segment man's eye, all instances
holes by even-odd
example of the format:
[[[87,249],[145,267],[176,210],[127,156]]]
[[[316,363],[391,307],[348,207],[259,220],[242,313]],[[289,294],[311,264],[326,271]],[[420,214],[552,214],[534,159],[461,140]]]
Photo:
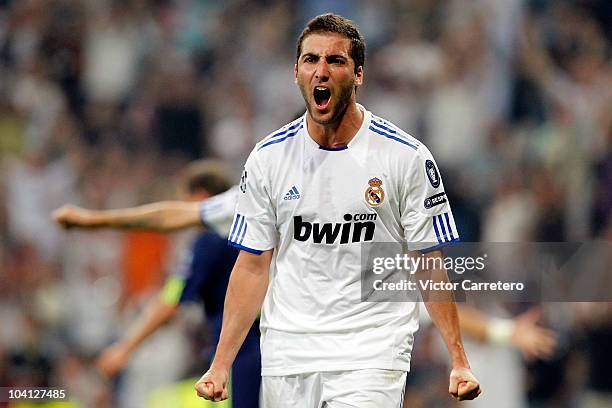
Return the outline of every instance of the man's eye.
[[[314,57],[305,57],[304,62],[311,63],[315,61]]]

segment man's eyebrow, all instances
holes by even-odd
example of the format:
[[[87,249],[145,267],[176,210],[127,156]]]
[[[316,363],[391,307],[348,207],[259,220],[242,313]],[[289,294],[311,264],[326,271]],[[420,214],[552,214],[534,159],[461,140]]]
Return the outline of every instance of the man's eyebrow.
[[[330,54],[325,56],[326,59],[335,59],[340,58],[345,60],[349,57],[343,54]],[[312,52],[308,52],[303,54],[302,54],[301,58],[311,57],[320,58],[320,55]]]

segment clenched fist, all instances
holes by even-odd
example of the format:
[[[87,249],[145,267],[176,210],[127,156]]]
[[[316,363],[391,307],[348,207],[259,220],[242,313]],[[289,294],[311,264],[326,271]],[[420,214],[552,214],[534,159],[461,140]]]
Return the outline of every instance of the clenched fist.
[[[80,207],[68,204],[56,209],[52,214],[53,220],[65,228],[78,227],[91,227],[92,217],[90,211]]]
[[[220,370],[211,368],[196,382],[195,387],[198,396],[210,401],[222,401],[228,399],[228,392],[227,388],[229,380],[229,370]]]
[[[457,401],[470,400],[475,399],[481,392],[479,381],[478,381],[469,368],[454,368],[451,372],[450,377],[449,392]]]

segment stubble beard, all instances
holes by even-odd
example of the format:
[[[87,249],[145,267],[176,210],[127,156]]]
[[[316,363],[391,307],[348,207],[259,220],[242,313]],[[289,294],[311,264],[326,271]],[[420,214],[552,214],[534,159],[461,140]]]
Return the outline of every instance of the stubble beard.
[[[320,125],[327,126],[338,123],[343,117],[350,103],[353,91],[356,84],[352,83],[341,89],[340,96],[335,106],[332,106],[332,116],[328,119],[318,119],[313,113],[313,108],[310,99],[315,97],[311,96],[311,92],[301,85],[299,87],[307,107],[308,112],[313,121]]]

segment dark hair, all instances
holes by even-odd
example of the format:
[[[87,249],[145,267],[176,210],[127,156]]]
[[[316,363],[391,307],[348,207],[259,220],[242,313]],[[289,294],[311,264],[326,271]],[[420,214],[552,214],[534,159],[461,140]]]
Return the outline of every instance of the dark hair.
[[[209,194],[214,195],[221,193],[229,189],[232,184],[228,176],[230,173],[225,164],[218,160],[198,160],[189,164],[185,172],[183,185],[186,191],[193,194],[199,190],[206,190]]]
[[[355,73],[358,67],[363,67],[365,62],[365,41],[358,28],[353,21],[339,15],[331,13],[327,13],[318,16],[309,21],[299,37],[297,43],[296,61],[299,60],[302,50],[302,44],[304,40],[308,35],[318,33],[337,33],[349,39],[351,43],[351,48],[349,53],[355,64]]]

